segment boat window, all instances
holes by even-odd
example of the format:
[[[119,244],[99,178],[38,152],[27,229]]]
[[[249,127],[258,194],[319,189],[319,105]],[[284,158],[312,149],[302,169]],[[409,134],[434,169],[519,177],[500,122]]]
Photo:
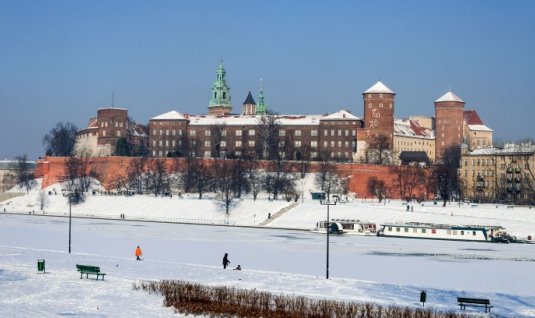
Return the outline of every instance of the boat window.
[[[392,231],[392,227],[388,227],[388,231]]]
[[[396,229],[396,232],[400,232],[400,228],[398,226]]]
[[[404,228],[404,232],[409,232],[409,228]]]
[[[453,230],[453,235],[457,235],[457,230]]]
[[[451,230],[447,230],[447,235],[451,235]]]
[[[413,233],[417,233],[417,228],[413,228]]]
[[[422,228],[422,233],[426,233],[426,229]]]
[[[460,233],[462,235],[464,235],[464,231],[461,230]]]
[[[436,234],[436,229],[432,229],[432,234]]]
[[[476,235],[476,231],[473,231],[473,236],[475,236]]]

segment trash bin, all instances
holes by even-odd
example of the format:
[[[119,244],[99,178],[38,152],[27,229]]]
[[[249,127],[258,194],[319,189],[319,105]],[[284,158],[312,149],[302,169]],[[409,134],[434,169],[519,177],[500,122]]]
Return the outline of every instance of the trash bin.
[[[45,273],[45,260],[43,259],[39,259],[37,262],[37,268],[39,272]]]

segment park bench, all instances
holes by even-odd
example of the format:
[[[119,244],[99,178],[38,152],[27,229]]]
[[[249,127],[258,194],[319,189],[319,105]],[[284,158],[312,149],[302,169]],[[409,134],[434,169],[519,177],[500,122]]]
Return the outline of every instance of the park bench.
[[[96,280],[98,280],[99,276],[102,276],[103,281],[104,279],[105,273],[101,273],[100,271],[100,267],[88,265],[81,265],[77,264],[76,267],[77,269],[80,273],[81,274],[80,279],[84,278],[83,277],[83,274],[87,274],[86,275],[87,280],[89,274],[94,275],[96,276]]]
[[[461,310],[465,310],[467,305],[468,306],[478,306],[485,307],[485,313],[490,312],[490,310],[493,306],[490,305],[490,300],[488,299],[468,298],[458,297],[457,299]]]

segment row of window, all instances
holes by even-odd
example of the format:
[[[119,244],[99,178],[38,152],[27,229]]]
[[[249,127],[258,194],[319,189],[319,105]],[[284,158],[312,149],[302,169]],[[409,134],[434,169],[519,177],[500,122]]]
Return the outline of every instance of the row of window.
[[[115,127],[123,127],[123,122],[114,122]],[[101,125],[99,126],[103,127],[101,128],[108,127],[108,123],[107,121],[105,122],[101,122]]]
[[[174,130],[153,129],[153,135],[167,136],[171,135],[174,136],[178,134],[180,137],[182,134],[182,130]],[[338,130],[332,129],[330,132],[330,136],[349,136],[351,133],[351,136],[356,136],[356,130]],[[296,129],[298,130],[294,130],[294,136],[298,137],[302,136],[302,130]],[[314,137],[318,136],[318,130],[310,130],[310,136]],[[254,129],[249,129],[247,132],[249,136],[255,136],[256,132]],[[209,128],[204,131],[204,136],[211,136],[212,131]],[[235,136],[242,136],[243,132],[242,130],[235,130]],[[279,132],[279,136],[286,136],[286,130],[281,129]],[[196,136],[196,130],[189,130],[191,136]],[[221,136],[227,136],[227,130],[221,130]],[[324,130],[324,136],[329,136],[329,135],[329,130]]]
[[[476,236],[476,231],[453,230],[452,230],[447,230],[447,235],[470,235],[471,231],[473,236]],[[421,234],[426,234],[428,229],[424,228],[415,228],[404,227],[404,232],[407,233],[411,232],[414,233],[418,233],[418,229],[419,229]],[[389,227],[388,226],[387,231],[392,232],[394,232],[393,227]],[[401,228],[399,227],[395,227],[395,232],[401,232]],[[431,229],[431,234],[436,234],[436,229]]]
[[[152,144],[153,147],[159,146],[162,147],[165,145],[165,147],[175,147],[176,145],[175,140],[164,140],[166,141],[161,140],[157,141],[153,139]],[[339,140],[336,144],[334,140],[330,142],[330,147],[333,148],[337,145],[340,148],[344,146],[346,148],[350,146],[348,141],[343,142]],[[318,141],[310,141],[310,148],[318,148]],[[299,149],[302,145],[302,141],[294,141],[294,146]],[[249,147],[255,147],[255,141],[250,139],[247,143]],[[204,143],[204,147],[211,147],[211,141],[207,139]],[[242,147],[242,141],[238,139],[235,143],[235,147]],[[227,143],[224,139],[218,144],[222,147],[226,147]],[[279,147],[285,147],[285,141],[279,141]],[[324,146],[325,148],[329,147],[329,142],[324,141]],[[353,140],[351,143],[351,147],[355,147],[355,143]],[[179,140],[177,145],[181,145],[181,141]],[[193,139],[192,142],[194,144],[197,142]]]

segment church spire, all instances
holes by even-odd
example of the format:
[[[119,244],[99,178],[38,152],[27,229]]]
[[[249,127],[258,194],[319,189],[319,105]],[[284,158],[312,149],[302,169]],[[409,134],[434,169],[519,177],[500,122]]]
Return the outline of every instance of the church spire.
[[[256,114],[261,115],[265,114],[267,112],[267,108],[264,101],[263,86],[263,79],[260,79],[260,89],[258,99],[259,100],[258,104],[256,108]]]
[[[230,88],[226,81],[226,72],[222,60],[217,70],[216,79],[212,86],[212,93],[211,98],[209,104],[209,114],[218,115],[225,115],[231,112],[232,108],[230,92]]]

